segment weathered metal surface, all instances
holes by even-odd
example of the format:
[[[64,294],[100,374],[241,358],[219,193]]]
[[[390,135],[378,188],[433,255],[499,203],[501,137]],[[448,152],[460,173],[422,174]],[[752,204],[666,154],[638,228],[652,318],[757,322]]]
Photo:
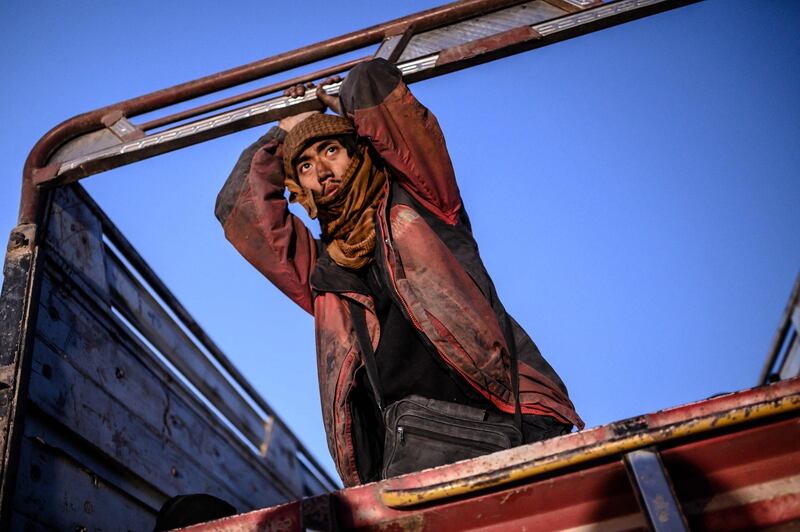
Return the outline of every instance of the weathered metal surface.
[[[109,301],[109,292],[106,277],[104,253],[104,245],[102,241],[102,228],[100,222],[83,201],[70,189],[55,190],[47,230],[47,236],[42,244],[50,256],[56,256],[61,259],[59,265],[68,275],[79,279],[90,287],[93,293],[105,301]]]
[[[386,493],[430,491],[431,487],[459,483],[468,479],[491,478],[494,471],[504,471],[509,479],[517,469],[548,460],[552,456],[567,457],[596,446],[611,448],[634,435],[651,442],[672,433],[680,437],[660,439],[659,451],[673,481],[676,493],[692,529],[724,530],[773,526],[800,522],[800,418],[800,379],[707,400],[459,463],[341,491],[331,495],[331,529],[362,530],[546,530],[647,529],[622,463],[623,450],[600,456],[491,488],[477,484],[457,497],[428,498],[411,507],[387,506]],[[191,528],[196,531],[296,529],[302,524],[302,506],[297,502]],[[702,430],[680,432],[677,428],[695,426]]]
[[[105,236],[171,312],[223,369],[264,415],[264,423],[282,426],[282,433],[289,436],[301,459],[304,489],[310,489],[315,493],[332,489],[338,485],[300,441],[294,436],[283,421],[208,335],[144,260],[130,243],[86,192],[80,187],[75,187],[74,191],[100,221]]]
[[[512,29],[450,48],[444,50],[439,54],[436,62],[437,66],[441,66],[473,58],[499,50],[503,50],[514,45],[522,45],[531,41],[538,40],[542,38],[541,34],[531,27],[526,25]]]
[[[44,307],[41,312],[40,341],[36,344],[33,382],[41,383],[43,390],[31,389],[31,399],[42,401],[41,408],[85,438],[161,489],[172,486],[171,494],[180,493],[186,486],[173,478],[171,467],[179,471],[196,470],[217,479],[217,483],[235,483],[237,494],[249,503],[247,507],[260,507],[264,500],[281,501],[301,493],[281,488],[281,479],[272,478],[255,455],[234,438],[227,436],[213,413],[199,404],[155,357],[126,334],[122,326],[114,327],[112,322],[102,325],[73,292],[69,297],[70,286],[60,283],[57,289],[47,278],[43,287]],[[176,449],[169,457],[163,450],[168,445]],[[200,463],[200,467],[187,462],[187,457]]]
[[[125,269],[117,258],[110,254],[106,258],[106,267],[114,305],[130,323],[202,393],[256,448],[264,441],[264,427],[260,416],[245,400],[213,364],[169,316],[156,301]]]
[[[39,224],[46,223],[44,213],[37,213],[37,218],[16,227],[11,231],[4,264],[4,278],[0,300],[0,529],[7,527],[11,517],[10,507],[14,492],[14,485],[26,406],[25,398],[28,388],[31,349],[34,333],[33,329],[38,308],[39,284],[42,256],[37,246]]]
[[[417,32],[410,41],[398,61],[403,62],[438,53],[444,50],[505,32],[525,25],[530,26],[543,21],[563,16],[568,13],[563,10],[553,6],[541,0],[535,0],[500,10],[493,13],[481,16],[425,32]]]
[[[151,508],[121,490],[119,484],[109,482],[85,463],[76,462],[72,457],[53,446],[38,432],[31,433],[27,429],[19,458],[19,472],[14,509],[18,516],[7,530],[29,530],[24,526],[34,524],[44,530],[122,530],[139,531],[152,530],[153,516],[157,508]]]
[[[800,375],[800,337],[797,331],[800,331],[800,312],[793,313],[793,320],[794,334],[790,335],[788,339],[788,346],[784,360],[779,374],[781,379],[791,378]]]
[[[1,530],[13,526],[41,529],[98,528],[149,529],[156,511],[167,497],[181,493],[203,492],[217,495],[243,511],[329,490],[334,485],[258,395],[252,401],[268,407],[262,413],[250,405],[199,349],[198,341],[215,357],[218,350],[80,187],[63,187],[49,194],[53,200],[44,224],[48,235],[36,244],[33,226],[20,226],[13,232],[6,264],[6,279],[0,316],[11,325],[5,332],[1,368],[3,441],[14,441],[4,449]],[[259,453],[267,417],[274,423],[268,461]],[[167,298],[161,302],[130,273],[129,266]],[[191,339],[165,310],[165,304],[192,331]],[[184,373],[179,370],[177,356],[184,357]],[[161,358],[149,346],[173,356]],[[217,362],[231,365],[222,353]],[[36,280],[37,292],[33,294],[31,278]],[[144,335],[130,326],[136,321]]]
[[[266,434],[260,450],[266,464],[273,468],[277,476],[286,484],[300,497],[320,492],[303,493],[303,472],[295,443],[281,424],[268,420],[265,427]]]
[[[396,63],[405,50],[408,43],[414,35],[414,29],[409,27],[399,34],[386,37],[374,55],[375,58],[382,58],[392,63]]]
[[[567,13],[574,13],[579,11],[583,8],[588,6],[572,2],[569,0],[542,0],[547,3]],[[602,0],[593,3],[596,5],[602,4]]]
[[[635,419],[635,424],[625,421],[603,427],[611,429],[613,437],[609,438],[601,431],[594,442],[587,441],[595,430],[581,433],[584,438],[574,438],[583,443],[563,452],[555,453],[519,462],[511,462],[500,468],[486,470],[481,473],[421,486],[389,488],[382,492],[383,501],[390,507],[405,507],[445,499],[500,486],[637,449],[703,433],[713,429],[739,424],[754,419],[790,412],[800,411],[800,392],[787,396],[744,405],[676,421],[665,420],[663,414],[671,411],[660,412]],[[800,381],[792,383],[800,388]]]
[[[78,435],[68,430],[59,423],[54,423],[50,417],[35,405],[31,405],[25,418],[24,445],[36,445],[40,451],[61,456],[69,462],[86,471],[90,471],[130,499],[136,500],[141,507],[149,509],[151,514],[160,507],[167,495],[160,486],[154,486],[142,481],[128,470],[118,467],[116,462],[90,446]],[[31,474],[23,472],[18,480],[19,485],[30,483],[33,479]],[[17,497],[22,496],[17,492]]]
[[[124,395],[117,397],[103,389],[42,343],[36,343],[34,356],[41,366],[34,365],[31,375],[30,399],[51,418],[85,439],[98,449],[150,484],[158,487],[170,494],[201,492],[217,495],[238,508],[251,507],[249,482],[241,491],[236,488],[236,480],[225,477],[223,458],[205,454],[193,455],[182,448],[180,438],[172,436],[166,429],[169,425],[150,426],[129,407],[141,398]],[[281,499],[272,499],[273,504]]]
[[[678,502],[671,484],[669,477],[662,464],[657,449],[641,449],[625,454],[624,459],[634,490],[637,494],[643,514],[647,516],[649,526],[656,532],[683,532],[688,530],[684,515]]]
[[[445,5],[291,51],[135,98],[121,102],[74,117],[58,125],[42,137],[33,148],[25,163],[19,220],[21,224],[34,221],[39,207],[39,192],[33,183],[34,175],[47,167],[54,152],[69,140],[102,128],[102,118],[114,110],[129,118],[281,72],[379,43],[385,36],[395,34],[412,24],[421,31],[517,3],[521,0],[466,0]],[[53,168],[49,167],[45,174],[54,172]],[[182,145],[174,145],[173,150]]]
[[[366,56],[337,65],[299,76],[240,94],[219,100],[167,116],[157,118],[138,126],[145,131],[154,129],[244,102],[263,96],[279,92],[295,85],[326,78],[346,71],[371,57]]]

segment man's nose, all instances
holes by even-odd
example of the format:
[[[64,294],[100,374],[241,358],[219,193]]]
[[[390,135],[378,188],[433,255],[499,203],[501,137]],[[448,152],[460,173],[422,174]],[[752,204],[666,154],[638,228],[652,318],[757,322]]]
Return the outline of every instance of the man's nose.
[[[320,162],[317,166],[317,180],[319,181],[320,185],[324,183],[333,176],[333,171],[325,162]]]
[[[331,168],[323,161],[318,162],[318,168],[317,175],[319,182],[322,183],[329,178],[333,176],[333,172]]]

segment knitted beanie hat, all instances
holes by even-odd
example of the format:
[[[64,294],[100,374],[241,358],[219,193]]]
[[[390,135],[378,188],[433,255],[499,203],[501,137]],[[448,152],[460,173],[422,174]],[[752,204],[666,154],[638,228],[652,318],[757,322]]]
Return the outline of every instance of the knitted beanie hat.
[[[324,138],[343,135],[355,135],[355,129],[353,123],[346,118],[337,115],[325,114],[313,114],[292,128],[285,138],[283,146],[283,157],[286,176],[292,180],[296,180],[293,162],[311,142]]]

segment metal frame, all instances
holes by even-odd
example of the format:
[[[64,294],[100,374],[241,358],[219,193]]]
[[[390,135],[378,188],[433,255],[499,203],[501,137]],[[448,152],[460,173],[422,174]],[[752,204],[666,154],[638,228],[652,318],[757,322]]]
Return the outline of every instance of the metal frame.
[[[382,502],[389,508],[405,508],[482,492],[587,463],[652,446],[658,445],[782,414],[796,414],[800,409],[800,378],[776,384],[771,390],[755,389],[738,393],[740,404],[730,405],[731,395],[709,400],[705,416],[702,408],[695,408],[693,417],[685,414],[693,405],[621,421],[599,428],[596,442],[586,431],[570,435],[574,438],[579,433],[588,443],[546,456],[534,456],[509,465],[430,484],[418,483],[412,487],[397,487],[391,482],[379,492]],[[671,413],[681,413],[680,419],[676,421]]]
[[[418,81],[549,44],[695,2],[700,0],[614,0],[604,4],[599,0],[463,0],[401,18],[175,86],[78,115],[54,127],[38,141],[30,153],[24,167],[18,224],[11,234],[5,265],[5,280],[0,310],[0,449],[5,470],[0,488],[0,508],[7,508],[10,495],[9,480],[18,433],[16,421],[23,418],[21,393],[25,391],[32,330],[36,319],[36,295],[39,284],[40,241],[47,196],[46,188],[66,184],[87,176],[321,106],[313,94],[294,99],[279,96],[232,109],[230,107],[276,93],[291,85],[345,72],[367,57],[353,60],[181,112],[166,115],[136,124],[134,117],[292,69],[381,43],[376,55],[396,60],[408,83]],[[141,268],[160,295],[182,319],[189,315],[145,264]],[[544,19],[503,27],[502,22],[524,8],[549,13]],[[223,364],[248,393],[252,388],[222,355]],[[200,329],[192,331],[214,355],[222,353]],[[439,34],[455,28],[461,39],[450,43]],[[475,36],[459,29],[476,23],[482,28]],[[423,37],[440,45],[420,53]],[[328,93],[336,93],[339,86],[331,86]]]
[[[798,275],[788,301],[784,310],[777,330],[771,343],[766,360],[758,378],[757,385],[764,385],[777,380],[799,376],[800,355],[800,275]]]
[[[297,99],[277,97],[159,132],[148,131],[278,91],[295,83],[317,79],[345,71],[362,58],[189,110],[159,118],[138,125],[129,121],[133,117],[281,72],[382,43],[377,55],[384,55],[386,47],[403,44],[394,54],[408,83],[425,79],[566,39],[698,1],[694,0],[617,0],[604,4],[596,0],[466,0],[408,16],[256,62],[82,114],[62,123],[43,136],[30,153],[25,165],[19,224],[35,222],[40,187],[67,183],[103,171],[264,123],[321,105],[313,94]],[[534,23],[509,28],[508,23],[515,15],[507,10],[521,11],[525,5],[528,10],[545,9],[549,17]],[[443,42],[445,47],[427,49],[426,55],[409,57],[408,48],[423,34]],[[459,44],[450,45],[436,33],[451,30],[458,34],[458,25],[473,22],[481,18],[477,34],[474,27],[465,28]],[[405,36],[405,42],[399,43],[398,35]],[[328,92],[337,93],[335,85]]]
[[[798,522],[800,515],[797,499],[800,490],[800,453],[796,444],[800,426],[797,421],[800,410],[800,377],[766,386],[725,395],[464,461],[197,526],[197,532],[264,529],[271,526],[289,529],[411,529],[415,530],[514,529],[624,530],[652,528],[656,530],[686,530],[689,526],[677,515],[678,502],[692,526],[703,529],[764,528]],[[648,512],[640,507],[624,464],[626,457],[637,469],[633,482],[638,483],[645,475],[661,477],[656,491],[644,486],[645,496],[658,499],[655,523],[648,522]],[[668,465],[676,490],[671,489],[664,467]],[[657,514],[672,510],[665,523]]]
[[[657,532],[683,532],[688,531],[688,526],[677,498],[669,476],[656,449],[650,448],[633,451],[624,455],[624,460],[631,484],[635,491],[643,514],[646,515],[650,528]]]

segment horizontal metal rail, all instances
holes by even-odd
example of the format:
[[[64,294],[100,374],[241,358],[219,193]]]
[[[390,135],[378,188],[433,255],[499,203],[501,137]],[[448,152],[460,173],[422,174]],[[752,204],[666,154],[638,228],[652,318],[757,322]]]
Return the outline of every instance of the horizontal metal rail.
[[[103,171],[281,118],[302,111],[322,107],[313,94],[298,99],[274,98],[149,135],[144,131],[190,118],[278,90],[293,81],[314,79],[307,75],[148,122],[138,127],[127,120],[131,117],[186,101],[287,70],[381,43],[377,55],[395,57],[408,83],[436,76],[694,2],[699,0],[618,0],[603,4],[596,0],[465,0],[411,15],[213,75],[99,109],[70,119],[51,130],[33,148],[25,164],[19,220],[21,224],[35,222],[40,186],[57,186]],[[321,77],[346,65],[346,63],[316,73]],[[404,48],[400,50],[386,50],[400,42]],[[73,143],[72,151],[64,149]]]
[[[105,127],[103,118],[116,113],[125,117],[131,117],[203,96],[271,75],[378,43],[387,36],[401,33],[412,25],[420,30],[427,29],[519,2],[519,0],[468,0],[461,2],[456,2],[384,23],[261,60],[91,111],[66,120],[52,129],[39,140],[30,153],[25,163],[19,219],[19,224],[34,223],[38,214],[39,194],[33,182],[34,173],[48,165],[51,155],[63,144],[79,136]]]
[[[366,56],[331,67],[276,83],[201,106],[149,121],[138,126],[143,131],[147,131],[221,109],[267,95],[272,94],[296,85],[346,72],[363,61],[368,60],[372,56]]]
[[[656,430],[632,434],[616,440],[599,442],[595,444],[517,464],[450,481],[424,486],[409,488],[386,488],[381,491],[381,498],[385,505],[391,508],[400,509],[436,502],[460,496],[472,495],[527,479],[600,459],[616,456],[632,451],[685,438],[768,417],[800,411],[800,378],[776,385],[776,389],[784,389],[789,393],[781,397],[733,407],[726,411],[681,421],[661,427]]]

